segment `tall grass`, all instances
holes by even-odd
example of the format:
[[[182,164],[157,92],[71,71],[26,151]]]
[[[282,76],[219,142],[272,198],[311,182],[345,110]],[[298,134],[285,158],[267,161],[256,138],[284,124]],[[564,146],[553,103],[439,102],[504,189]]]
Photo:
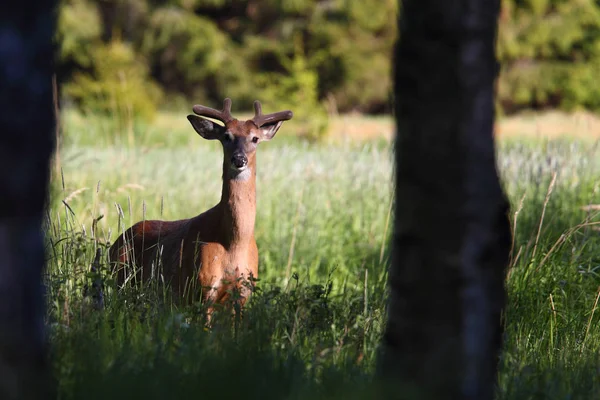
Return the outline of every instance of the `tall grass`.
[[[105,311],[96,313],[84,294],[93,279],[90,269],[97,248],[104,249],[124,228],[141,219],[176,219],[194,216],[217,203],[220,196],[222,153],[218,143],[202,140],[184,123],[163,132],[138,127],[135,147],[122,147],[110,132],[110,121],[84,120],[72,113],[61,158],[63,173],[52,181],[52,200],[47,219],[49,324],[52,334],[54,369],[62,399],[127,398],[176,398],[218,395],[227,398],[367,398],[378,345],[385,321],[386,276],[392,216],[391,148],[377,144],[310,145],[285,135],[260,146],[258,155],[256,235],[260,253],[259,288],[251,300],[244,318],[232,326],[228,321],[217,322],[212,330],[204,329],[202,305],[179,308],[157,287],[117,292],[110,290],[111,282],[103,270],[107,292]],[[499,146],[499,163],[504,184],[512,203],[515,238],[512,262],[507,277],[508,300],[505,343],[498,399],[542,398],[546,399],[593,398],[600,396],[599,370],[600,331],[596,309],[600,284],[600,218],[597,211],[581,209],[588,204],[600,204],[600,149],[593,143],[571,141],[529,142],[512,140]]]

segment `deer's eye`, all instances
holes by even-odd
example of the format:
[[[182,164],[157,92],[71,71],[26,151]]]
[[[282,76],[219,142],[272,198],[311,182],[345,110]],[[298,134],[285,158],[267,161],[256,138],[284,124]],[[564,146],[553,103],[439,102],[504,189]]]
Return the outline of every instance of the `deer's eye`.
[[[229,134],[225,134],[224,136],[224,140],[227,142],[231,142],[233,139],[233,135]]]
[[[258,143],[258,139],[259,141],[258,136],[257,138],[256,136],[252,138],[252,142],[254,143]]]

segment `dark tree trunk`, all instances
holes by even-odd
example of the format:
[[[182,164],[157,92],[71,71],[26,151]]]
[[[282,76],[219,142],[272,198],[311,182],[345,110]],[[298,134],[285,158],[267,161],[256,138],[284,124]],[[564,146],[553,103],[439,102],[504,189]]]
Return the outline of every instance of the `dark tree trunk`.
[[[396,175],[396,201],[391,270],[389,276],[390,293],[387,328],[384,334],[377,373],[396,388],[398,397],[418,399],[463,399],[486,400],[494,397],[503,332],[501,313],[505,304],[505,271],[508,261],[511,235],[508,214],[509,204],[498,181],[493,134],[494,112],[494,83],[498,70],[495,54],[495,43],[500,0],[404,0],[399,23],[399,40],[395,49]]]
[[[24,2],[3,1],[0,7],[0,186],[1,193],[0,200],[0,398],[7,400],[50,399],[46,362],[46,340],[44,326],[44,294],[42,282],[44,263],[44,249],[41,225],[47,196],[50,157],[53,149],[54,123],[52,84],[54,49],[52,41],[55,29],[55,0]]]

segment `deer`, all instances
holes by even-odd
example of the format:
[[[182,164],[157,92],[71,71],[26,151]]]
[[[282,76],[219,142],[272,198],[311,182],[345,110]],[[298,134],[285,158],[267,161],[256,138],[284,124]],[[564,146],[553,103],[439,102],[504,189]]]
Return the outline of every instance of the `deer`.
[[[188,115],[187,119],[198,134],[206,140],[218,140],[222,144],[223,154],[222,188],[220,201],[213,207],[191,218],[172,221],[156,220],[144,220],[136,223],[123,232],[109,248],[109,261],[116,272],[117,285],[121,288],[128,279],[134,279],[144,282],[159,276],[158,268],[160,264],[163,281],[169,283],[174,297],[188,303],[199,300],[203,303],[208,303],[207,316],[209,320],[215,304],[225,304],[235,288],[239,294],[239,306],[243,307],[251,293],[253,285],[242,284],[244,280],[254,282],[258,277],[258,249],[254,234],[256,211],[256,152],[259,144],[273,139],[284,121],[290,120],[294,114],[288,110],[264,115],[259,100],[254,101],[254,118],[241,122],[231,115],[231,98],[225,98],[222,111],[201,105],[194,105],[192,109],[196,115]],[[191,283],[200,284],[200,294],[195,290],[185,292]],[[223,123],[219,124],[206,118],[211,118]],[[136,271],[128,275],[127,269]]]

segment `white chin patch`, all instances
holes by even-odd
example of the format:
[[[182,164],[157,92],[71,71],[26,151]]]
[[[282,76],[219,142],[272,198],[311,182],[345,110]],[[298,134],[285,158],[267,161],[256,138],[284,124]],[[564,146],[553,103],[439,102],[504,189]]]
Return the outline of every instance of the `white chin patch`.
[[[230,167],[230,170],[232,179],[244,181],[249,179],[251,174],[251,172],[250,168],[246,166],[241,169],[239,169],[234,167]]]

